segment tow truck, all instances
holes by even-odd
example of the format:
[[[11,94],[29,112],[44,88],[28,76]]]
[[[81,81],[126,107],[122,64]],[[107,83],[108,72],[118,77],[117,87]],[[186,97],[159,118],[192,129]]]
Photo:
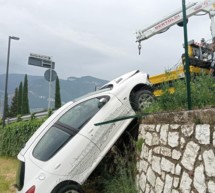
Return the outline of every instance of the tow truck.
[[[196,42],[192,40],[188,42],[188,48],[189,62],[190,72],[197,74],[204,72],[205,73],[209,73],[210,66],[213,58],[212,44],[206,42],[203,38],[200,43]],[[178,9],[178,10],[157,22],[150,26],[142,30],[136,31],[136,42],[139,43],[138,47],[140,55],[141,47],[141,42],[146,40],[152,37],[157,34],[165,32],[171,27],[176,24],[183,27],[183,13],[182,9]],[[212,39],[215,38],[215,24],[214,20],[215,12],[215,0],[206,0],[202,2],[198,2],[190,3],[186,6],[186,13],[187,21],[189,17],[197,15],[201,13],[208,14],[211,20],[211,24],[210,28],[212,37]],[[159,88],[160,85],[166,82],[171,82],[175,80],[182,79],[185,77],[185,72],[183,64],[184,62],[184,54],[182,54],[182,64],[174,70],[167,72],[169,73],[164,73],[153,76],[150,77],[150,82],[154,85],[155,89],[154,94],[155,96],[159,96],[163,93]],[[168,91],[174,92],[174,88],[172,88]]]

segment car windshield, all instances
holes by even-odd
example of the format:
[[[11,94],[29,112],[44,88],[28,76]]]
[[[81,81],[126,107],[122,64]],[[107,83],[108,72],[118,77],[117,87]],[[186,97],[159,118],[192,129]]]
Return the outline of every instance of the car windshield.
[[[65,113],[58,121],[59,124],[64,125],[68,127],[72,128],[76,130],[80,130],[80,128],[90,120],[100,109],[106,102],[104,102],[104,100],[107,101],[106,97],[102,97],[104,98],[94,98],[83,102],[75,106]]]

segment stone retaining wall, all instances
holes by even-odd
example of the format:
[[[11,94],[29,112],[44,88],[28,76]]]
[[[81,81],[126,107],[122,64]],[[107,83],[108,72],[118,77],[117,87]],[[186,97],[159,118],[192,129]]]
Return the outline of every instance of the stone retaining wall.
[[[209,109],[211,110],[182,112],[178,113],[162,114],[152,115],[143,119],[140,127],[139,138],[143,138],[144,141],[137,165],[138,170],[137,183],[140,193],[215,193],[215,114],[215,109]]]

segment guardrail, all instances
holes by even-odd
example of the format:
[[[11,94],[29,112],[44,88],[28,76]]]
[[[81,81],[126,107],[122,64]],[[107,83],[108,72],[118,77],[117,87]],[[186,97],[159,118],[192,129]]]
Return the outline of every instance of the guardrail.
[[[48,115],[48,110],[47,112],[43,112],[35,113],[34,116],[36,118],[42,118]],[[19,118],[17,117],[13,118],[7,118],[5,121],[6,124],[12,123],[17,121]],[[28,114],[30,115],[25,115],[20,117],[20,119],[24,121],[29,120],[31,119],[32,115],[33,114]]]

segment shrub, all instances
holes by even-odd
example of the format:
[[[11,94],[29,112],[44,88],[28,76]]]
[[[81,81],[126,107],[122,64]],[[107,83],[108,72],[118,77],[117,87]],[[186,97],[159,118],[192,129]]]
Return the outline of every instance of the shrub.
[[[199,108],[214,106],[215,104],[215,83],[214,78],[213,78],[210,76],[203,74],[200,76],[195,77],[191,83],[191,87],[192,95],[191,94],[193,106]]]
[[[171,93],[170,94],[169,89],[170,87],[168,83],[164,83],[161,87],[163,94],[157,98],[153,104],[148,108],[147,107],[146,112],[151,113],[155,112],[168,111],[179,110],[183,110],[187,109],[187,96],[186,83],[185,79],[183,79],[172,82],[171,87],[175,88],[175,92]],[[191,95],[192,107],[193,109],[206,107],[210,107],[215,106],[215,83],[214,78],[209,75],[203,74],[196,76],[192,75],[190,84],[191,90]]]
[[[106,180],[105,178],[103,182],[104,184],[104,190],[101,192],[108,193],[120,193],[118,192],[127,193],[136,193],[138,192],[136,186],[135,180],[136,176],[136,163],[135,159],[136,159],[135,153],[127,152],[127,154],[125,155],[120,155],[120,154],[115,157],[115,164],[117,164],[116,170],[115,170],[114,174],[110,175],[106,175]]]
[[[4,127],[5,128],[0,127],[0,155],[3,156],[8,156],[15,157],[23,147],[28,140],[31,136],[44,121],[44,119],[32,119],[34,120],[26,121],[22,121],[9,124]]]

